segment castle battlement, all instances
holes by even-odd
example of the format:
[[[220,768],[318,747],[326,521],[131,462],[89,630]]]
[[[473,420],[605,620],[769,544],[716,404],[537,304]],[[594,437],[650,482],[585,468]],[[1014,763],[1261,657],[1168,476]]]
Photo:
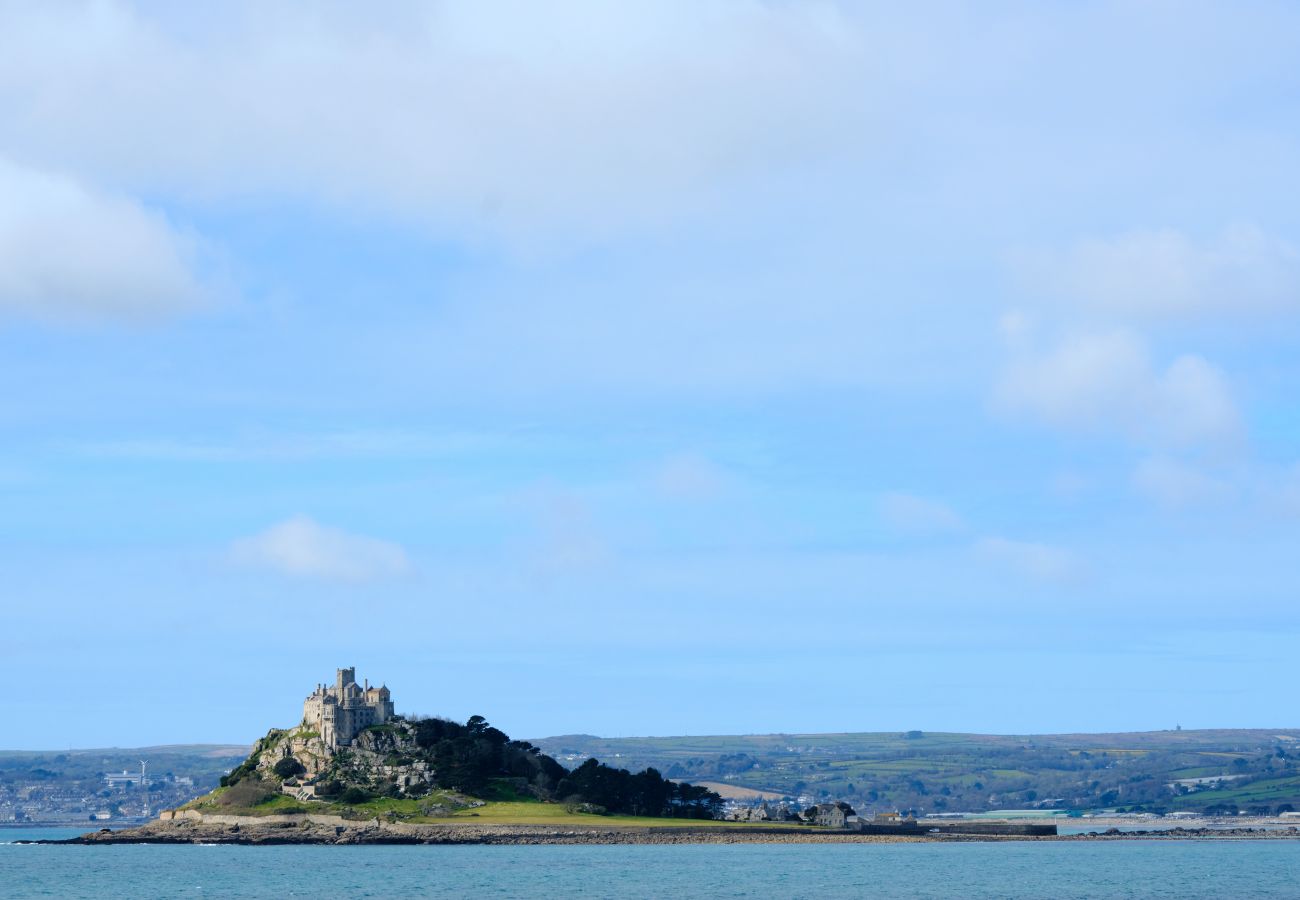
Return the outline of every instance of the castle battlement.
[[[390,692],[386,686],[370,687],[367,679],[363,687],[355,682],[355,668],[337,669],[335,685],[318,684],[315,690],[304,701],[303,724],[318,731],[325,746],[331,751],[349,746],[359,733],[368,726],[384,723],[393,718],[394,710]]]

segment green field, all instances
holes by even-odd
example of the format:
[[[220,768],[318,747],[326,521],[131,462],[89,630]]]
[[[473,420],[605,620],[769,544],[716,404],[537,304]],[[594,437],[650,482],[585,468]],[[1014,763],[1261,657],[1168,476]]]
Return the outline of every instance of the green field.
[[[1176,798],[1173,802],[1177,809],[1198,809],[1208,804],[1231,803],[1247,809],[1259,805],[1272,806],[1289,804],[1300,808],[1300,776],[1264,779],[1244,784],[1233,782],[1231,787],[1205,790]]]

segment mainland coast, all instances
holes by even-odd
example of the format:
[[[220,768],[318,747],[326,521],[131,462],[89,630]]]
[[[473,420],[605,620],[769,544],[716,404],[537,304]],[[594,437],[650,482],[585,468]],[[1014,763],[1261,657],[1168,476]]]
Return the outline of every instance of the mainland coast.
[[[677,844],[1175,840],[1300,840],[1294,819],[1187,820],[1103,819],[914,819],[886,813],[867,821],[844,802],[822,802],[798,812],[765,804],[741,821],[723,821],[724,798],[709,787],[667,779],[652,766],[636,773],[602,763],[588,753],[576,768],[567,768],[530,742],[513,740],[478,715],[462,724],[439,718],[397,716],[388,686],[357,682],[354,667],[336,669],[334,684],[318,683],[305,700],[298,726],[271,730],[254,744],[246,759],[221,777],[218,788],[135,828],[91,832],[70,840],[40,842],[89,845],[108,844],[366,845],[375,844]],[[1269,750],[1268,766],[1291,765],[1283,749]],[[1060,835],[1062,826],[1087,832]]]

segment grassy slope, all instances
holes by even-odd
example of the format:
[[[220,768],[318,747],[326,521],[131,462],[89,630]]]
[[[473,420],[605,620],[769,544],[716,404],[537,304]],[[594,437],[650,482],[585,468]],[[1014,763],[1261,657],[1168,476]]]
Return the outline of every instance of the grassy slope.
[[[1300,794],[1300,777],[1284,777],[1255,781],[1246,785],[1206,790],[1176,798],[1172,804],[1177,808],[1201,808],[1208,804],[1228,802],[1237,804],[1243,807],[1259,804],[1274,806],[1283,803],[1295,804]]]

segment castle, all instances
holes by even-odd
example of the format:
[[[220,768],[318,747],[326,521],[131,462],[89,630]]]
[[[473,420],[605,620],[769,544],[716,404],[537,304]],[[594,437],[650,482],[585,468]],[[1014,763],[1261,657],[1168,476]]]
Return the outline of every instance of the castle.
[[[314,692],[305,699],[303,710],[303,724],[319,732],[322,742],[331,752],[350,745],[357,735],[368,726],[384,723],[394,717],[394,706],[387,686],[370,687],[367,679],[363,688],[355,682],[355,668],[341,668],[336,671],[336,683],[332,686],[318,684]]]

